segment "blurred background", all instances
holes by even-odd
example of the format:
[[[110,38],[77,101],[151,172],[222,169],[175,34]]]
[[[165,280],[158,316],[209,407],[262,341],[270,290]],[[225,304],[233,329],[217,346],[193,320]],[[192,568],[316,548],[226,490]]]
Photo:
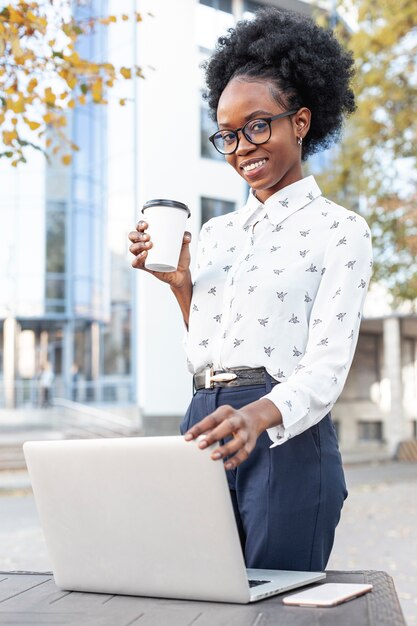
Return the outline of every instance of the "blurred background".
[[[92,64],[107,63],[123,68],[121,80],[100,83],[100,95],[87,79],[62,113],[72,153],[63,157],[61,151],[47,151],[57,132],[51,117],[40,117],[41,142],[50,158],[24,133],[34,129],[37,122],[28,123],[18,138],[11,134],[22,125],[17,82],[5,83],[6,62],[0,62],[1,137],[0,175],[0,468],[6,493],[27,490],[21,444],[26,439],[90,436],[177,434],[178,424],[191,398],[192,384],[182,347],[183,323],[177,304],[166,286],[144,273],[131,269],[127,235],[138,221],[143,203],[151,198],[171,198],[186,203],[191,210],[188,228],[193,234],[192,253],[202,224],[213,216],[233,211],[244,203],[249,190],[206,139],[215,130],[203,98],[204,74],[201,65],[214,49],[217,37],[242,18],[249,20],[260,6],[271,5],[312,15],[320,24],[332,28],[356,55],[358,72],[355,84],[359,109],[347,124],[342,143],[311,158],[305,167],[305,174],[314,173],[325,195],[364,215],[372,227],[375,249],[375,274],[365,305],[357,349],[345,389],[332,412],[346,465],[385,463],[381,481],[365,472],[363,481],[355,473],[353,483],[371,488],[394,476],[394,492],[404,481],[404,501],[410,507],[417,474],[414,466],[404,474],[388,471],[391,461],[417,462],[417,196],[416,192],[417,8],[410,0],[389,1],[380,6],[370,0],[356,2],[284,0],[175,0],[86,0],[77,2],[47,2],[51,22],[57,8],[83,25],[94,22],[94,27],[72,31],[74,52]],[[15,19],[9,7],[19,4],[0,1],[0,45],[6,46],[5,27]],[[416,536],[411,531],[413,550],[407,582],[415,587],[417,567]],[[46,111],[56,114],[55,96],[46,91]],[[18,28],[10,40],[15,59],[19,57]],[[355,567],[359,562],[340,556],[340,568]],[[31,46],[29,30],[19,43]],[[414,508],[407,513],[410,525],[416,516]],[[414,610],[414,595],[404,591]],[[160,375],[164,376],[164,394],[160,393]],[[45,61],[43,80],[48,80],[48,65]],[[50,84],[54,90],[57,77],[51,74]]]

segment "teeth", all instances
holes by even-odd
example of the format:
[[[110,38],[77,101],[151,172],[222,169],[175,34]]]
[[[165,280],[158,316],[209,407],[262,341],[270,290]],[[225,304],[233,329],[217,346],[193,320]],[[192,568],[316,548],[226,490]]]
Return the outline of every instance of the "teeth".
[[[266,161],[266,159],[263,159],[263,160],[253,163],[243,167],[244,171],[246,172],[251,171],[263,165]]]

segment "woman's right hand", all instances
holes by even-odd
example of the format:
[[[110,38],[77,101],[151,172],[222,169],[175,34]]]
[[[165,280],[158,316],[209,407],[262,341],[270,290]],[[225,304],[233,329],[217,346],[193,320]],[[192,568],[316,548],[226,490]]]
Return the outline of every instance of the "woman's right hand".
[[[156,272],[145,268],[145,263],[148,251],[153,245],[149,235],[146,231],[148,224],[141,219],[136,226],[136,230],[129,233],[128,237],[131,243],[129,250],[134,256],[132,266],[137,269],[141,269],[153,275],[160,280],[168,284],[175,289],[181,289],[191,283],[190,269],[190,256],[189,245],[191,241],[191,233],[187,231],[184,234],[182,246],[177,270],[172,272]]]

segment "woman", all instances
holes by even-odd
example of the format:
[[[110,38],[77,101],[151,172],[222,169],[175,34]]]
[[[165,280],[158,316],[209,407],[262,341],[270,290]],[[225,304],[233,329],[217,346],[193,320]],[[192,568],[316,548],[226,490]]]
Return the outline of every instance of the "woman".
[[[201,230],[193,286],[190,273],[189,236],[186,232],[177,272],[154,275],[171,285],[188,328],[187,351],[196,391],[180,429],[188,441],[199,437],[200,449],[219,442],[210,456],[224,461],[247,567],[296,570],[324,570],[328,561],[343,502],[347,494],[338,446],[329,411],[342,390],[351,363],[359,331],[360,317],[372,266],[369,229],[362,218],[324,198],[313,177],[303,178],[301,162],[337,138],[345,116],[356,108],[351,87],[353,61],[329,31],[317,27],[312,20],[298,14],[270,8],[258,11],[253,21],[242,21],[220,41],[206,68],[209,105],[219,128],[209,140],[251,188],[247,204],[233,213],[210,220]],[[134,267],[143,269],[148,249],[153,245],[142,221],[130,236]]]

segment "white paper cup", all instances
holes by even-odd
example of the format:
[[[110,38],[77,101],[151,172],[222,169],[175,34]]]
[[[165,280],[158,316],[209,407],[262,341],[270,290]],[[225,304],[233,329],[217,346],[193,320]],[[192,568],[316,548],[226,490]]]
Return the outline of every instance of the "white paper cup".
[[[177,269],[187,219],[190,215],[190,211],[186,205],[178,201],[163,199],[154,199],[145,203],[142,210],[145,219],[148,224],[148,232],[152,241],[152,247],[149,251],[145,262],[145,268],[153,271],[164,272],[171,272]]]

